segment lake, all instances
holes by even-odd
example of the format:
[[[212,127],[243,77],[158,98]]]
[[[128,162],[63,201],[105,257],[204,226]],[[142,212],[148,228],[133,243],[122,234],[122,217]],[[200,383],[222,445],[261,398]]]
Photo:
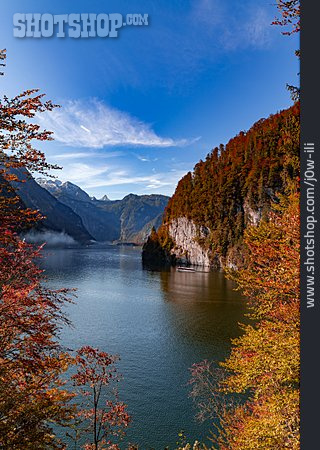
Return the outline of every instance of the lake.
[[[125,401],[132,416],[132,422],[125,441],[139,444],[140,448],[162,450],[167,445],[174,449],[180,431],[184,429],[190,441],[207,438],[210,423],[199,424],[194,418],[196,410],[188,394],[191,387],[187,385],[191,365],[204,359],[222,361],[230,350],[230,339],[239,335],[239,322],[243,321],[246,310],[245,303],[238,292],[234,292],[234,284],[225,278],[221,272],[201,272],[193,273],[179,272],[174,268],[161,271],[143,270],[141,259],[141,250],[134,247],[107,246],[98,248],[50,249],[44,252],[46,257],[42,262],[50,287],[77,287],[77,298],[74,304],[67,306],[67,313],[73,324],[73,328],[63,328],[61,335],[62,344],[73,350],[87,344],[121,357],[118,367],[123,376],[119,388],[121,400]]]

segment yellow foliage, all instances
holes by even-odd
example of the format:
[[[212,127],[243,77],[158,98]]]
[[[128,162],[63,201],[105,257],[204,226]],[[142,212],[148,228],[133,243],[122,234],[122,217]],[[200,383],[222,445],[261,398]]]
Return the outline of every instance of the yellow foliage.
[[[226,394],[243,394],[247,400],[236,405],[222,414],[221,423],[222,432],[219,438],[219,450],[238,450],[263,449],[268,450],[299,449],[299,371],[300,367],[299,338],[299,217],[299,198],[297,194],[292,194],[287,202],[283,200],[281,206],[269,215],[268,220],[263,222],[257,227],[249,228],[245,237],[249,258],[246,268],[236,273],[229,273],[249,300],[253,323],[243,327],[244,334],[233,342],[233,348],[230,356],[223,365],[230,374],[223,382],[222,388]]]

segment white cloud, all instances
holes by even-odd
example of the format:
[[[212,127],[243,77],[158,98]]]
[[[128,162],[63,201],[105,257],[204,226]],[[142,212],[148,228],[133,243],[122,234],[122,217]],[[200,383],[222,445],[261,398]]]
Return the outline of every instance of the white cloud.
[[[81,184],[81,187],[89,184],[102,175],[107,173],[110,169],[110,167],[105,165],[103,166],[91,166],[85,163],[73,163],[63,168],[61,175],[61,179],[64,181],[69,181]]]
[[[68,153],[53,155],[52,158],[59,159],[75,159],[84,158],[88,158],[88,153],[86,152],[79,152],[75,153]]]
[[[75,152],[52,155],[52,159],[65,160],[72,159],[82,159],[95,157],[95,158],[99,157],[100,158],[109,158],[121,156],[123,155],[123,152],[117,151],[115,152],[100,153],[96,152]]]
[[[137,157],[140,161],[145,162],[150,162],[150,159],[146,157],[139,155],[137,155]]]
[[[39,123],[45,128],[54,132],[54,136],[55,140],[72,147],[101,148],[108,146],[116,146],[120,145],[135,146],[162,147],[184,146],[194,142],[187,139],[183,139],[177,140],[157,135],[150,125],[142,122],[126,113],[110,107],[95,99],[84,102],[79,100],[65,102],[63,107],[49,112],[41,113],[38,117]]]
[[[89,129],[82,125],[79,126],[85,131],[89,133],[91,133],[91,131]]]
[[[185,174],[187,170],[180,170],[182,171],[170,172],[162,172],[139,176],[132,175],[131,173],[121,174],[114,173],[104,179],[90,180],[90,183],[84,185],[84,189],[95,189],[103,187],[107,188],[109,187],[131,185],[135,185],[134,192],[143,192],[147,193],[158,192],[172,195],[178,182]]]
[[[136,185],[145,190],[150,191],[166,187],[172,187],[172,191],[179,180],[186,172],[186,170],[180,170],[164,172],[145,174],[137,175],[130,169],[126,169],[110,166],[91,166],[90,164],[78,163],[73,163],[63,168],[62,172],[59,174],[59,178],[63,181],[70,181],[80,186],[81,188],[94,190],[101,187],[122,186],[131,184]]]
[[[142,162],[155,162],[159,160],[159,158],[157,157],[152,157],[152,158],[148,156],[136,154],[133,154],[137,157],[136,158]],[[197,140],[192,141],[194,142]]]
[[[252,48],[263,49],[270,44],[271,38],[272,26],[271,28],[272,17],[268,11],[265,8],[257,6],[248,6],[246,16],[246,20],[241,21],[235,16],[230,16],[229,21],[226,21],[221,31],[220,42],[226,50],[232,51],[237,49]]]
[[[245,26],[247,33],[248,37],[248,41],[252,46],[261,47],[265,47],[270,42],[271,28],[270,24],[271,18],[268,14],[266,10],[262,8],[258,8],[251,12],[249,19]]]
[[[201,28],[204,26],[206,27],[205,31],[208,32],[208,26],[210,30],[217,27],[217,25],[221,23],[225,14],[225,5],[219,0],[193,0],[191,8],[191,12],[190,17],[191,21]]]
[[[274,17],[270,6],[263,1],[251,0],[244,2],[226,2],[222,0],[192,0],[191,5],[191,12],[189,18],[191,29],[196,36],[195,42],[191,44],[198,51],[194,58],[201,58],[205,57],[211,59],[221,52],[231,52],[238,49],[258,49],[265,48],[271,41],[272,30],[271,23]]]

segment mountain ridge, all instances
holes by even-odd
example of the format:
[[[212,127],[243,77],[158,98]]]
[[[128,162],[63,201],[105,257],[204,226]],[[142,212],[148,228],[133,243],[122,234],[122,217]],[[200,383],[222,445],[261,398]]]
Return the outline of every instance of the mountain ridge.
[[[80,217],[68,206],[60,202],[47,190],[41,187],[26,169],[12,169],[11,172],[18,177],[20,181],[11,183],[17,194],[25,207],[34,210],[38,210],[45,218],[34,227],[39,231],[48,230],[59,233],[65,233],[73,238],[78,242],[82,244],[88,244],[94,239],[84,226]]]
[[[145,242],[153,226],[158,227],[161,223],[162,216],[164,209],[168,203],[169,197],[156,194],[146,195],[129,194],[120,200],[110,200],[106,195],[99,199],[90,196],[78,186],[70,182],[62,182],[59,180],[51,180],[40,178],[36,180],[42,187],[46,189],[60,202],[71,208],[82,220],[85,227],[95,240],[100,241],[111,241],[141,244]]]

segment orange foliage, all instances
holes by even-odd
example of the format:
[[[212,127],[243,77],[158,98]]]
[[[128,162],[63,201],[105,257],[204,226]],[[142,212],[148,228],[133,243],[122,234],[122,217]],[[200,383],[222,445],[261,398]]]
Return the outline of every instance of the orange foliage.
[[[250,209],[263,218],[270,210],[270,206],[278,194],[290,191],[295,184],[299,171],[300,105],[297,103],[288,109],[257,122],[246,132],[241,132],[224,146],[214,149],[207,157],[205,161],[201,161],[195,166],[194,171],[190,172],[181,179],[173,196],[169,201],[165,214],[161,233],[165,233],[166,227],[173,219],[180,217],[186,217],[199,225],[208,227],[210,232],[203,245],[212,251],[212,255],[217,254],[225,256],[232,247],[241,244],[244,231],[250,221],[246,212]]]
[[[34,140],[43,141],[51,138],[51,132],[40,130],[39,126],[29,121],[37,114],[53,108],[52,102],[42,102],[43,95],[38,95],[36,90],[30,90],[10,99],[5,96],[0,101],[0,270],[0,439],[1,448],[33,449],[38,448],[62,448],[62,444],[53,435],[50,423],[65,424],[73,417],[74,409],[68,405],[73,395],[62,388],[61,374],[66,371],[71,361],[71,357],[60,349],[56,338],[59,327],[67,321],[61,312],[61,305],[69,299],[67,290],[53,291],[44,287],[42,272],[34,262],[39,256],[39,251],[20,239],[17,233],[39,218],[38,212],[25,209],[9,183],[16,180],[14,169],[20,167],[33,171],[44,172],[51,167],[46,161],[43,153],[31,147]],[[5,52],[0,52],[0,60],[4,60]]]

